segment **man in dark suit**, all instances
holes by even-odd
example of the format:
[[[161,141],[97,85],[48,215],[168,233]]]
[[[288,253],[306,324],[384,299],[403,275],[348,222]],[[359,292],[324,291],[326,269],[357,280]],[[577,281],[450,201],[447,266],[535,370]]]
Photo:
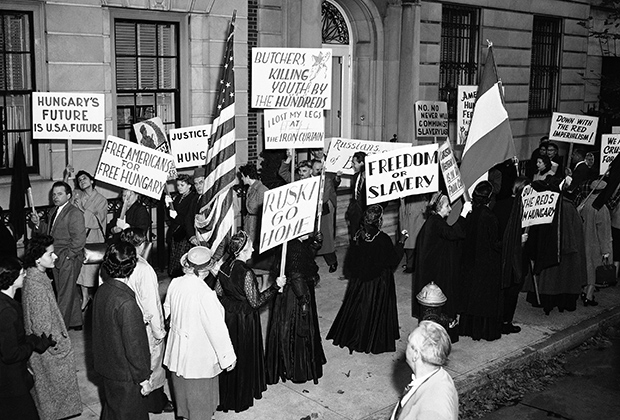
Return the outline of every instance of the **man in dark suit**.
[[[437,323],[430,321],[422,321],[419,325],[409,336],[406,351],[406,360],[413,372],[412,381],[405,389],[404,393],[394,409],[390,420],[411,420],[422,419],[445,420],[458,420],[458,395],[451,376],[442,367],[447,361],[451,348],[450,338],[444,328]]]
[[[366,152],[357,152],[353,154],[352,161],[353,168],[355,173],[353,179],[351,200],[345,214],[346,220],[347,218],[350,241],[352,241],[358,229],[359,229],[362,218],[367,206],[365,168],[364,164],[366,155]]]
[[[54,239],[54,252],[58,257],[53,272],[57,294],[58,305],[67,328],[81,329],[82,323],[81,303],[79,298],[81,294],[76,283],[84,258],[84,248],[86,241],[86,231],[83,213],[69,202],[72,195],[71,187],[66,182],[58,181],[52,185],[52,200],[55,206],[48,214],[48,222],[41,221],[36,211],[32,215],[32,222],[34,223],[36,232],[51,235]]]

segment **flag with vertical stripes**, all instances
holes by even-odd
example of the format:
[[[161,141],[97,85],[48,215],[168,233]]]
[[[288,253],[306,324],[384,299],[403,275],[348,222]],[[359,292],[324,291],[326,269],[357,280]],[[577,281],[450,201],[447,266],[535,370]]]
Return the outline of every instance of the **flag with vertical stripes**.
[[[480,83],[478,87],[477,97],[467,138],[462,157],[460,169],[462,181],[471,194],[476,185],[487,173],[495,165],[515,156],[516,152],[507,111],[504,104],[503,91],[501,83],[498,78],[492,47],[490,44]],[[462,208],[462,202],[458,201],[453,208],[449,222],[456,219]]]
[[[226,43],[222,74],[219,80],[215,114],[208,146],[205,168],[205,191],[200,200],[200,213],[196,217],[196,228],[200,243],[209,248],[219,257],[217,250],[233,232],[234,226],[234,213],[232,203],[232,186],[236,181],[235,120],[235,102],[234,61],[233,56],[235,13],[233,15]]]

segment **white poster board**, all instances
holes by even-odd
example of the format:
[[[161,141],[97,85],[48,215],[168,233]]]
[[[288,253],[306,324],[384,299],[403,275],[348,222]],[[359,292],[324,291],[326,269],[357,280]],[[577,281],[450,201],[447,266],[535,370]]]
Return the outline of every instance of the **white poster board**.
[[[452,203],[457,199],[464,194],[465,187],[462,181],[459,169],[449,140],[447,140],[438,148],[439,163],[443,177],[447,190],[450,203]]]
[[[438,147],[436,143],[420,146],[402,148],[379,154],[368,156],[365,161],[367,202],[369,205],[403,197],[438,191],[438,164],[437,155]]]
[[[176,169],[201,166],[205,164],[209,138],[210,138],[212,124],[203,125],[176,129],[170,129],[170,144],[175,163]]]
[[[174,171],[174,161],[171,155],[116,137],[109,135],[104,145],[95,174],[96,179],[124,189],[128,189],[155,199],[160,199],[170,171]]]
[[[296,108],[331,109],[332,57],[332,49],[326,48],[252,48],[252,56],[251,63],[252,71],[251,108]]]
[[[446,137],[449,135],[447,102],[439,101],[416,101],[415,106],[415,138],[434,137]]]
[[[325,139],[324,134],[324,114],[322,110],[304,109],[265,109],[264,114],[265,142],[265,149],[323,148]]]
[[[264,197],[259,247],[260,253],[298,237],[313,232],[318,203],[321,177],[316,176],[290,183],[285,185],[265,192]]]
[[[549,140],[591,145],[595,143],[596,134],[598,122],[598,117],[561,113],[554,112],[552,116],[549,135]]]
[[[478,86],[464,85],[463,86],[459,85],[457,92],[457,145],[465,144],[470,126],[477,94]]]
[[[537,192],[529,185],[524,188],[522,195],[523,209],[522,224],[521,222],[522,228],[536,225],[552,223],[555,213],[556,206],[558,201],[559,193],[549,191]]]
[[[335,173],[339,171],[346,175],[353,175],[352,157],[354,153],[360,151],[366,153],[367,156],[375,154],[412,146],[410,143],[387,142],[381,142],[342,138],[337,137],[328,139],[330,141],[327,154],[325,161],[325,171]]]
[[[105,113],[104,94],[86,93],[33,92],[32,101],[33,139],[68,139],[105,140]]]
[[[614,160],[616,156],[620,151],[620,135],[616,134],[603,134],[601,138],[600,170],[600,175],[604,175],[609,168],[610,163]]]

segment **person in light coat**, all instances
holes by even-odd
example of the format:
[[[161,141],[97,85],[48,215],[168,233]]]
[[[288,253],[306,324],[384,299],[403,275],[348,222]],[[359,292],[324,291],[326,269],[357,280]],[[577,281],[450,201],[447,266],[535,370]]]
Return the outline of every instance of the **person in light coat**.
[[[205,278],[210,275],[210,269],[213,268],[212,253],[207,247],[198,246],[193,248],[180,259],[186,275],[173,279],[168,290],[164,306],[165,316],[170,318],[170,331],[163,364],[171,371],[178,417],[194,420],[199,419],[210,420],[219,404],[219,381],[217,377],[223,370],[231,371],[236,365],[236,355],[224,320],[224,310],[215,292],[205,282]]]

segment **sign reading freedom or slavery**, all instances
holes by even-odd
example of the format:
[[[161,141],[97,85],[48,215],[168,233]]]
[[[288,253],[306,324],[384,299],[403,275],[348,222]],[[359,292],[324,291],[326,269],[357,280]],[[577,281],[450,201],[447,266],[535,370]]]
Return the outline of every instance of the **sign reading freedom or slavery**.
[[[595,141],[598,122],[598,117],[582,115],[567,114],[554,112],[552,117],[549,135],[549,139],[551,140],[583,144],[593,145]]]
[[[321,177],[317,176],[293,182],[265,192],[264,197],[261,227],[260,246],[260,253],[298,237],[313,232],[318,202]]]
[[[521,222],[523,228],[530,226],[552,223],[555,213],[556,206],[558,201],[559,193],[549,191],[537,192],[529,185],[524,188],[522,195],[523,209],[522,224]]]
[[[331,109],[332,50],[328,48],[252,48],[252,73],[251,106],[255,108],[298,108]]]
[[[325,171],[335,173],[339,171],[347,175],[353,175],[352,157],[354,153],[359,151],[364,152],[368,156],[373,154],[382,153],[393,150],[407,147],[411,147],[411,143],[383,142],[338,138],[331,138],[325,162]]]
[[[439,163],[447,190],[449,199],[451,203],[464,194],[465,188],[461,178],[460,171],[457,165],[449,139],[440,146],[438,151],[439,157]]]
[[[170,130],[170,144],[175,163],[176,168],[184,168],[200,166],[205,164],[209,138],[211,134],[211,124],[203,125]]]
[[[72,139],[105,140],[105,117],[104,94],[86,93],[51,93],[33,92],[32,110],[33,134],[34,139]],[[12,116],[9,111],[7,117],[10,123]]]
[[[324,115],[322,110],[300,109],[265,109],[264,114],[265,140],[265,149],[324,148]]]
[[[614,160],[616,156],[620,151],[620,135],[614,134],[603,134],[601,138],[601,144],[600,167],[600,175],[604,175],[609,168],[610,163]]]
[[[119,138],[109,135],[104,145],[95,174],[96,179],[122,188],[131,190],[155,199],[160,199],[170,171],[174,171],[174,161],[171,155]]]
[[[402,197],[438,191],[437,143],[428,145],[403,148],[369,156],[365,160],[367,204],[379,203]]]
[[[415,138],[428,137],[446,137],[449,135],[448,130],[448,116],[447,103],[438,101],[416,101],[415,106]]]
[[[458,86],[457,107],[457,128],[458,132],[457,137],[457,144],[465,144],[470,126],[477,94],[478,86],[472,86],[467,85],[463,86]]]

